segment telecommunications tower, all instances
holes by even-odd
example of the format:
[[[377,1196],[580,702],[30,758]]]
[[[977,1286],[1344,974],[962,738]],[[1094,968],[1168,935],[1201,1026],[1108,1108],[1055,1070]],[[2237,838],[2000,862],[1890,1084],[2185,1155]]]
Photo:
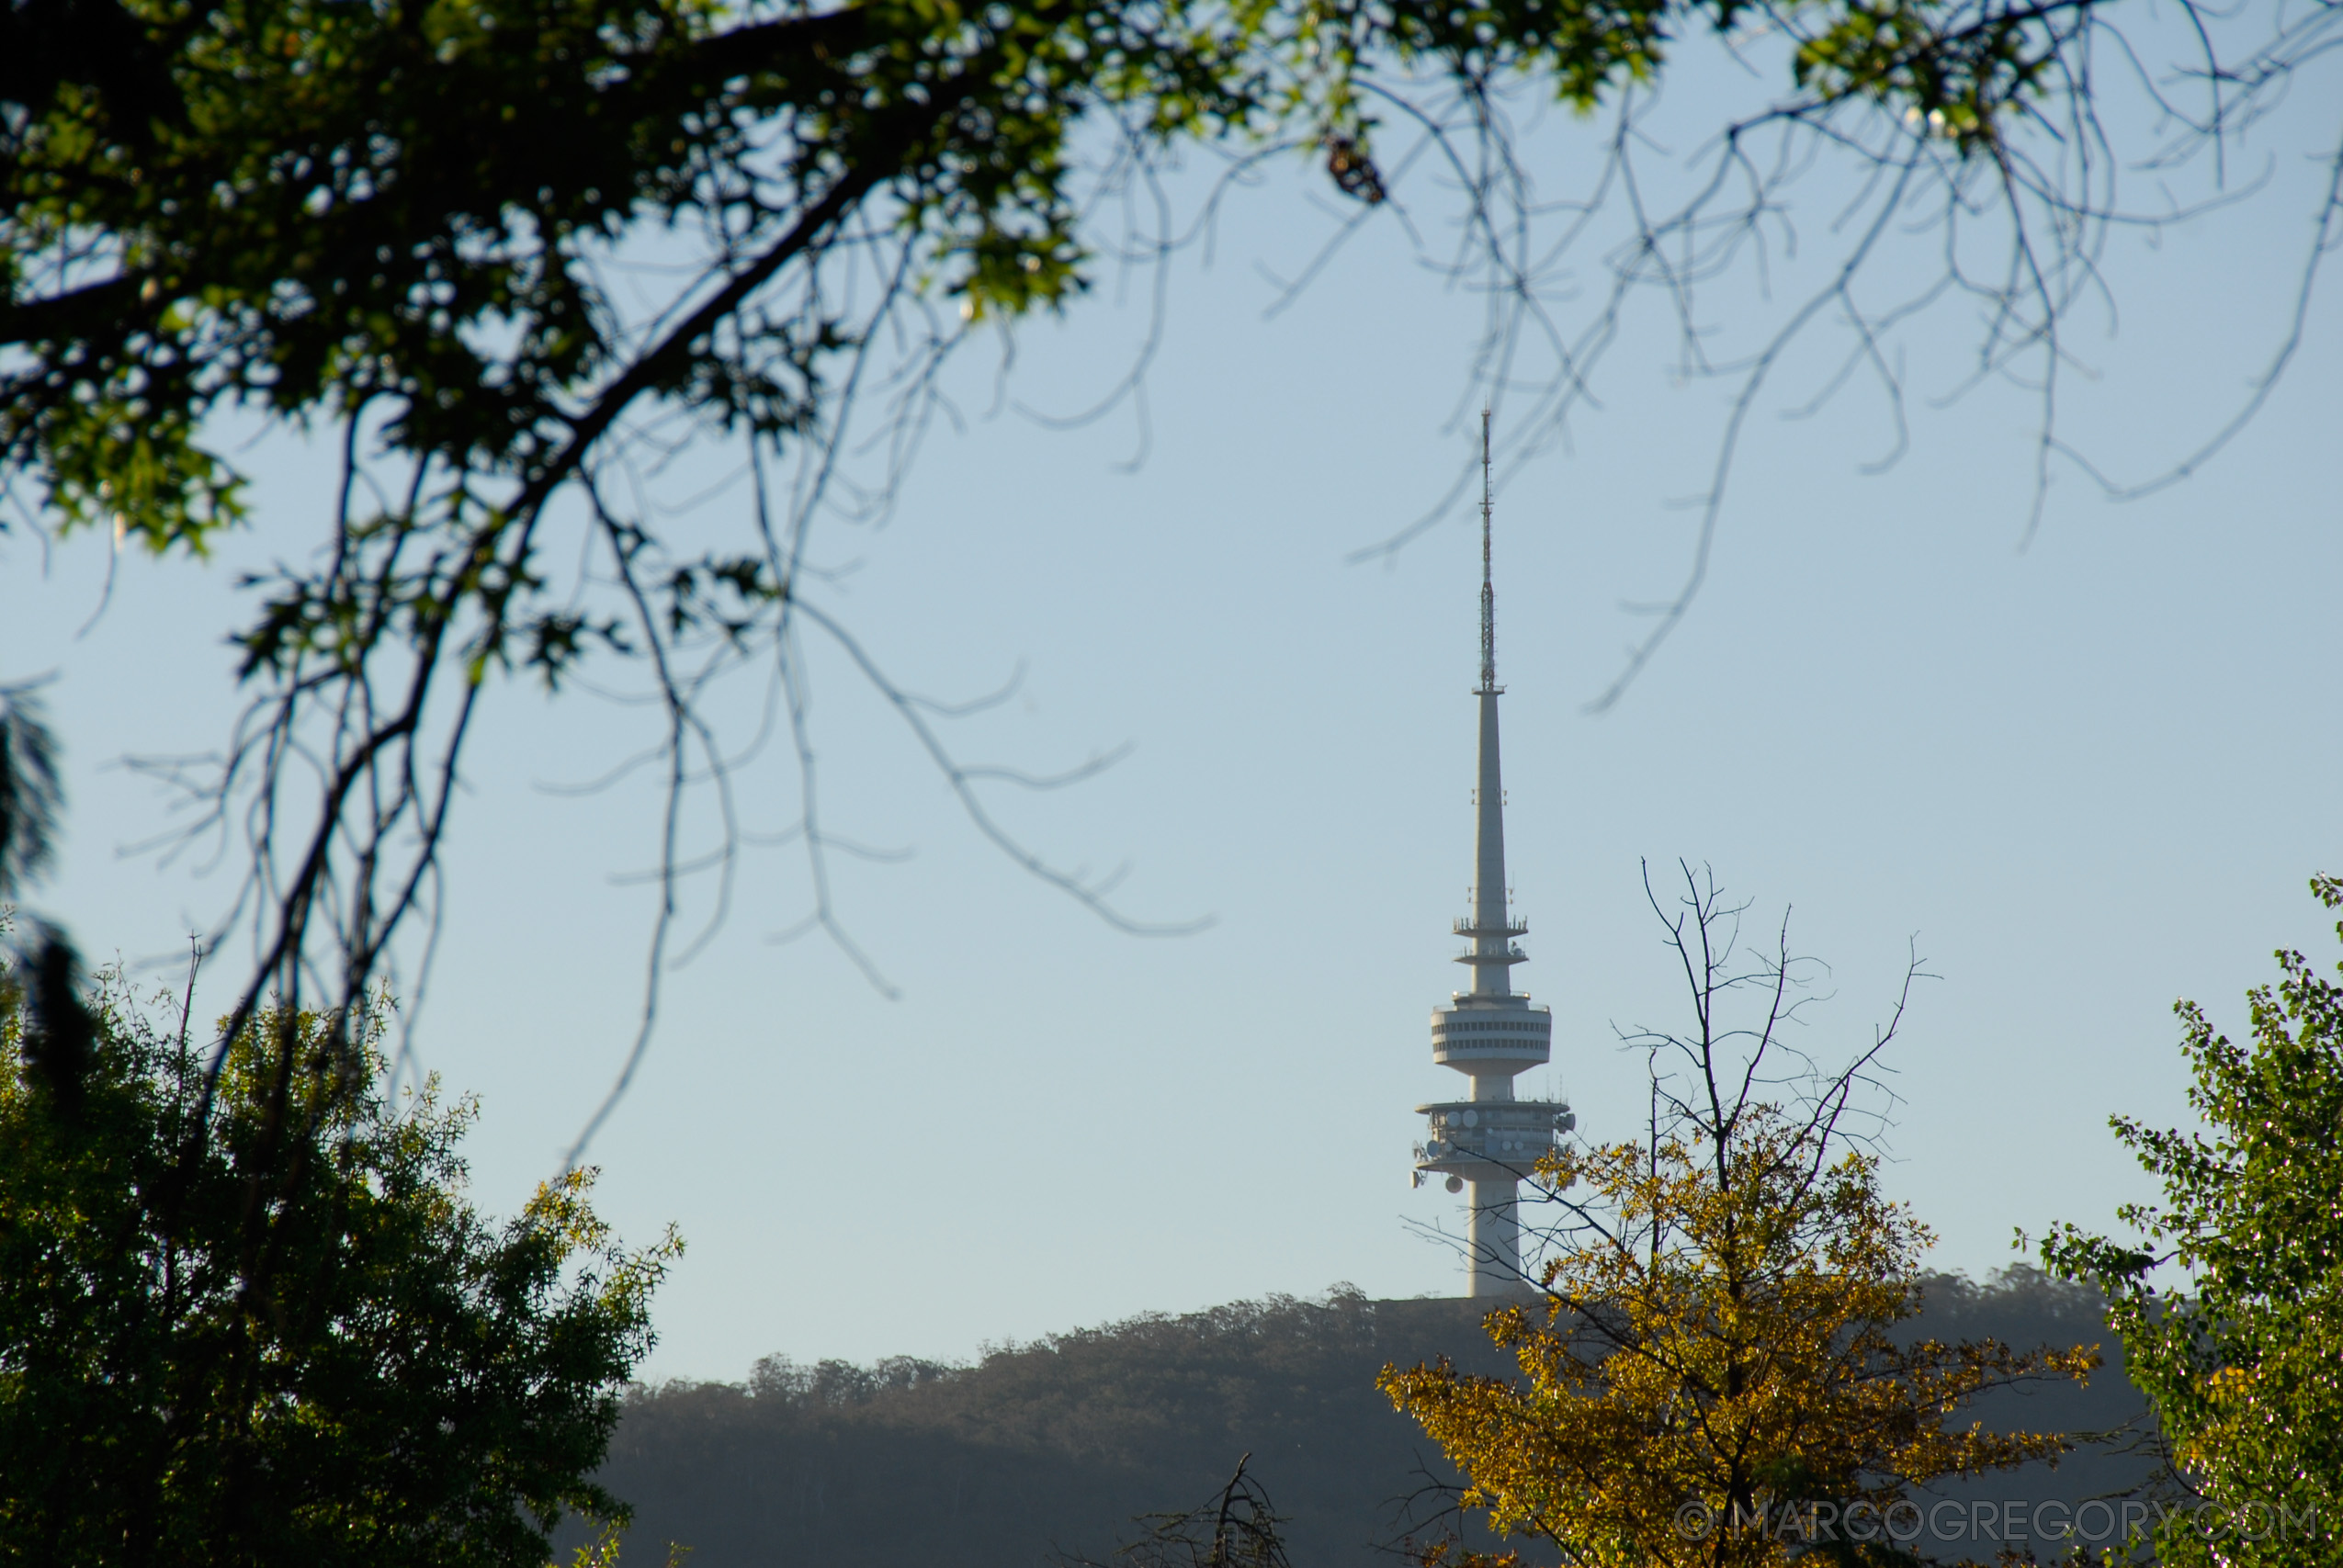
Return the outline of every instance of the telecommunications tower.
[[[1500,773],[1490,546],[1489,412],[1483,411],[1482,587],[1480,600],[1480,662],[1475,874],[1471,916],[1454,921],[1454,932],[1470,942],[1455,961],[1471,966],[1473,986],[1432,1013],[1432,1060],[1468,1077],[1469,1098],[1417,1106],[1428,1119],[1427,1137],[1416,1149],[1410,1185],[1421,1186],[1427,1173],[1444,1176],[1447,1191],[1471,1191],[1467,1237],[1468,1296],[1514,1294],[1525,1286],[1517,1210],[1519,1182],[1575,1120],[1567,1102],[1516,1099],[1513,1078],[1550,1059],[1552,1015],[1511,987],[1510,968],[1527,958],[1515,941],[1528,927],[1511,913],[1503,846],[1503,792]]]

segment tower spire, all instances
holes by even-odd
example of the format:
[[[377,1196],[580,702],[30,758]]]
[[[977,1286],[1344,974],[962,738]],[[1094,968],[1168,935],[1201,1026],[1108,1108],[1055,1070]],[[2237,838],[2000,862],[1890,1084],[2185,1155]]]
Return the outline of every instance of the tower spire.
[[[1510,995],[1509,965],[1523,960],[1511,940],[1527,929],[1510,919],[1504,852],[1503,804],[1498,699],[1502,690],[1496,682],[1491,529],[1490,412],[1485,405],[1482,430],[1484,488],[1481,504],[1483,579],[1480,596],[1480,682],[1475,693],[1479,702],[1479,722],[1476,808],[1476,875],[1470,924],[1459,923],[1458,933],[1471,936],[1473,947],[1460,961],[1473,964],[1475,995]]]
[[[1483,491],[1481,502],[1483,581],[1480,601],[1481,694],[1493,694],[1496,690],[1493,580],[1491,567],[1491,527],[1492,509],[1490,448],[1491,409],[1485,404],[1482,422]]]

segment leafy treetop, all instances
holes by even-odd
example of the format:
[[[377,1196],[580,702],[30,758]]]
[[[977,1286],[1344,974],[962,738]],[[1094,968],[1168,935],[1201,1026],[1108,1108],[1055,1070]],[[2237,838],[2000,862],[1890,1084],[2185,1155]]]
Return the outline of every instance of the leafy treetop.
[[[203,1088],[183,1023],[160,1025],[110,973],[96,993],[96,1050],[68,1104],[28,1058],[33,1034],[12,972],[0,976],[0,1558],[94,1565],[412,1563],[423,1568],[543,1568],[555,1517],[572,1509],[612,1518],[625,1510],[591,1480],[614,1431],[621,1387],[651,1344],[649,1295],[681,1247],[673,1235],[645,1251],[623,1250],[589,1206],[590,1170],[545,1184],[514,1220],[494,1224],[471,1207],[456,1146],[474,1115],[470,1100],[445,1107],[430,1086],[395,1104],[376,1089],[382,1008],[360,1022],[367,1071],[352,1074],[312,1016],[265,1015],[235,1043],[212,1107],[213,1135],[191,1159],[187,1139]]]
[[[2280,982],[2248,993],[2249,1041],[2234,1043],[2193,1001],[2178,1002],[2182,1051],[2195,1080],[2187,1096],[2204,1131],[2157,1130],[2128,1116],[2111,1119],[2116,1135],[2163,1188],[2160,1202],[2126,1204],[2116,1214],[2132,1236],[2107,1238],[2062,1223],[2040,1244],[2044,1265],[2065,1278],[2089,1280],[2110,1297],[2110,1325],[2122,1337],[2130,1376],[2149,1400],[2182,1483],[2210,1506],[2157,1523],[2156,1560],[2179,1564],[2315,1565],[2343,1563],[2343,987],[2321,977],[2301,952],[2279,951]],[[2343,909],[2343,878],[2315,876],[2310,889],[2330,910]],[[2180,1290],[2160,1288],[2157,1270],[2169,1264],[2181,1271]]]
[[[1536,1162],[1533,1200],[1559,1220],[1543,1233],[1548,1258],[1524,1287],[1543,1310],[1511,1304],[1488,1315],[1489,1337],[1514,1357],[1520,1377],[1467,1376],[1447,1361],[1383,1371],[1381,1388],[1439,1442],[1466,1480],[1461,1506],[1484,1507],[1496,1532],[1545,1540],[1570,1564],[1751,1568],[1799,1560],[1902,1561],[1892,1510],[1914,1485],[2057,1458],[2073,1446],[2065,1435],[1954,1426],[1955,1414],[1986,1391],[2033,1382],[2083,1381],[2100,1359],[2093,1348],[2016,1350],[1989,1338],[1947,1342],[1893,1332],[1922,1310],[1920,1260],[1933,1235],[1910,1209],[1880,1192],[1877,1154],[1846,1130],[1855,1097],[1896,1032],[1904,1010],[1833,1073],[1783,1039],[1806,998],[1785,919],[1772,950],[1744,956],[1739,926],[1748,905],[1726,902],[1711,874],[1681,865],[1685,888],[1672,909],[1646,884],[1690,993],[1689,1032],[1642,1032],[1628,1038],[1649,1052],[1651,1125],[1646,1141],[1550,1150]],[[1454,1549],[1458,1564],[1513,1564]]]
[[[1991,1433],[1948,1420],[1980,1393],[2033,1379],[2082,1379],[2100,1360],[2090,1349],[2017,1351],[1991,1340],[1900,1343],[1891,1330],[1920,1311],[1919,1258],[1930,1236],[1907,1208],[1880,1196],[1874,1157],[1852,1151],[1825,1164],[1817,1139],[1771,1106],[1743,1109],[1722,1176],[1713,1150],[1683,1137],[1561,1153],[1541,1163],[1540,1180],[1554,1192],[1609,1216],[1603,1237],[1559,1255],[1545,1269],[1543,1311],[1508,1305],[1488,1317],[1489,1336],[1517,1357],[1521,1380],[1463,1375],[1448,1363],[1385,1371],[1382,1384],[1396,1404],[1416,1416],[1467,1478],[1463,1506],[1486,1507],[1493,1529],[1547,1540],[1572,1564],[1758,1564],[1785,1563],[1814,1549],[1884,1552],[1891,1543],[1886,1512],[1916,1483],[2008,1468],[2066,1452],[2069,1440],[2051,1432]]]

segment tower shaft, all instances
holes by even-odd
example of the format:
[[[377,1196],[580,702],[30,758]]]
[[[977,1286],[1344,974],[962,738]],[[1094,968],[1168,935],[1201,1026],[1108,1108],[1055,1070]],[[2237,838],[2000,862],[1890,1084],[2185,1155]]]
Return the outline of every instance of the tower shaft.
[[[1519,1176],[1509,1174],[1498,1179],[1472,1180],[1468,1185],[1470,1210],[1467,1227],[1467,1295],[1476,1298],[1519,1294],[1527,1281],[1522,1259],[1519,1225]]]
[[[1479,715],[1476,808],[1476,870],[1472,918],[1473,994],[1483,998],[1511,995],[1510,965],[1518,959],[1511,939],[1518,934],[1509,919],[1505,858],[1498,691],[1486,686],[1478,694]]]

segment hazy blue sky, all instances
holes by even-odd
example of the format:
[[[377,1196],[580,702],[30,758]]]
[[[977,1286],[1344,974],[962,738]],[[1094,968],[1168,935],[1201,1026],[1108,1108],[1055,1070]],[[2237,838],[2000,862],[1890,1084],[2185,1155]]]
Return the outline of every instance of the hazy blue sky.
[[[1176,940],[1118,935],[981,843],[883,704],[818,648],[816,729],[832,829],[911,858],[839,866],[841,913],[900,997],[889,1000],[820,938],[772,944],[806,908],[801,863],[784,847],[753,855],[730,923],[675,980],[651,1061],[596,1147],[606,1212],[632,1236],[676,1221],[690,1250],[661,1300],[656,1375],[740,1376],[757,1354],[968,1356],[984,1341],[1348,1280],[1374,1294],[1449,1293],[1457,1263],[1409,1227],[1454,1219],[1454,1200],[1406,1187],[1413,1106],[1459,1083],[1430,1064],[1425,1017],[1464,975],[1448,961],[1469,874],[1477,552],[1466,509],[1383,564],[1345,564],[1442,493],[1470,438],[1456,419],[1478,307],[1426,275],[1394,221],[1371,223],[1289,311],[1262,312],[1327,230],[1321,176],[1286,165],[1230,206],[1212,258],[1174,264],[1169,334],[1148,383],[1151,449],[1132,472],[1133,419],[1053,432],[992,404],[988,347],[954,370],[967,423],[933,438],[886,528],[824,536],[839,607],[899,679],[936,697],[969,696],[1024,671],[1012,701],[947,728],[965,756],[1045,771],[1131,742],[1129,758],[1077,789],[999,801],[1003,818],[1061,863],[1132,868],[1117,897],[1136,918],[1216,921]],[[1929,969],[1899,1045],[1889,1186],[1941,1232],[1938,1263],[1979,1272],[2006,1263],[2011,1227],[2106,1219],[2143,1187],[2104,1128],[2110,1112],[2183,1116],[2172,1000],[2195,996],[2234,1028],[2280,943],[2335,954],[2304,879],[2340,868],[2343,290],[2327,288],[2292,373],[2255,424],[2191,482],[2119,506],[2062,470],[2038,536],[2024,539],[2035,409],[2023,390],[1988,384],[1954,402],[1975,317],[1958,304],[1916,321],[1893,344],[1916,390],[1911,452],[1871,476],[1887,425],[1860,384],[1814,419],[1783,420],[1828,372],[1799,361],[1753,424],[1705,592],[1681,631],[1615,710],[1589,713],[1641,623],[1619,608],[1672,587],[1723,411],[1716,385],[1672,379],[1667,324],[1632,322],[1574,439],[1505,476],[1497,539],[1511,874],[1533,960],[1516,976],[1557,1015],[1552,1086],[1596,1138],[1636,1131],[1643,1072],[1613,1030],[1683,1017],[1637,866],[1700,862],[1831,968],[1805,1039],[1822,1056],[1870,1038],[1915,942]],[[471,1154],[481,1200],[511,1209],[591,1112],[631,1037],[651,894],[618,880],[651,858],[650,783],[577,798],[539,788],[594,776],[644,732],[639,710],[501,690],[457,831],[448,935],[422,1034],[427,1061],[483,1103]],[[115,759],[217,746],[232,708],[221,635],[238,615],[235,566],[306,549],[314,459],[282,442],[252,452],[270,511],[212,567],[126,559],[102,616],[103,544],[0,544],[0,675],[61,672],[51,695],[72,749],[72,840],[48,902],[92,949],[150,956],[217,913],[222,873],[118,852],[166,825],[164,799]],[[2068,415],[2115,469],[2149,473],[2221,423],[2283,328],[2312,187],[2295,118],[2269,128],[2268,197],[2110,249],[2106,270],[2122,313],[2079,322]],[[1015,397],[1069,410],[1116,379],[1144,327],[1143,299],[1113,289],[1021,334]],[[761,826],[791,818],[791,774],[777,756],[747,786]],[[1539,142],[1564,181],[1593,132],[1559,124]]]

